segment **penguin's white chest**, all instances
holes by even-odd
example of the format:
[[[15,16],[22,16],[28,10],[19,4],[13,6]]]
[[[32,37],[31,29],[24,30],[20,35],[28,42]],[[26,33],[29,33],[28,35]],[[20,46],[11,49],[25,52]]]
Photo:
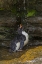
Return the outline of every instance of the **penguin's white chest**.
[[[20,47],[20,43],[19,41],[16,45],[16,49],[17,51]]]
[[[29,35],[24,31],[22,31],[22,33],[26,38],[26,40],[24,42],[24,46],[28,43],[29,39]]]

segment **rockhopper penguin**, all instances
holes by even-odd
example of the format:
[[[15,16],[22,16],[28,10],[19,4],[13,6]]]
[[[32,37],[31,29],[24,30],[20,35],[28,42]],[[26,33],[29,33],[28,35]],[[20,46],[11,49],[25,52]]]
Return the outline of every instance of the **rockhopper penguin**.
[[[13,52],[22,50],[23,47],[27,44],[29,40],[29,36],[28,33],[26,33],[23,29],[23,27],[21,23],[20,26],[17,31],[18,35],[17,33],[16,37],[11,41],[10,46],[10,50],[9,51]]]

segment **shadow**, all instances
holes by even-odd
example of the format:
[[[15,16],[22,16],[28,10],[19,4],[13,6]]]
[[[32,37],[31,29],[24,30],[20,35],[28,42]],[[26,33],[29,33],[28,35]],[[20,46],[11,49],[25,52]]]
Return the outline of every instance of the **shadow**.
[[[9,53],[8,49],[9,51],[9,49],[5,47],[0,47],[0,61],[5,60],[9,60],[17,58],[19,58],[29,50],[32,49],[36,48],[37,46],[41,46],[39,45],[35,46],[37,45],[33,45],[27,44],[27,45],[23,47],[23,51],[11,53]]]

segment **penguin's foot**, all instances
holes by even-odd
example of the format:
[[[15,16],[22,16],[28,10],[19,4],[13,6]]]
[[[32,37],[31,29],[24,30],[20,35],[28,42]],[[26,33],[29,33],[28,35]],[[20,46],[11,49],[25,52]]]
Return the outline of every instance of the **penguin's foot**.
[[[20,49],[21,50],[16,50],[19,51],[24,51]]]

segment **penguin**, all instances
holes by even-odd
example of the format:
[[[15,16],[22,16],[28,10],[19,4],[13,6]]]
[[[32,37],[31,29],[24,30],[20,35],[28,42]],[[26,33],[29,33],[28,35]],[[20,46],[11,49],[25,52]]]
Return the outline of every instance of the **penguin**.
[[[21,23],[19,27],[20,28],[18,28],[16,37],[12,40],[10,44],[10,48],[9,51],[12,52],[21,51],[23,47],[27,44],[29,40],[29,36],[28,33],[26,33],[23,29],[23,27]]]

